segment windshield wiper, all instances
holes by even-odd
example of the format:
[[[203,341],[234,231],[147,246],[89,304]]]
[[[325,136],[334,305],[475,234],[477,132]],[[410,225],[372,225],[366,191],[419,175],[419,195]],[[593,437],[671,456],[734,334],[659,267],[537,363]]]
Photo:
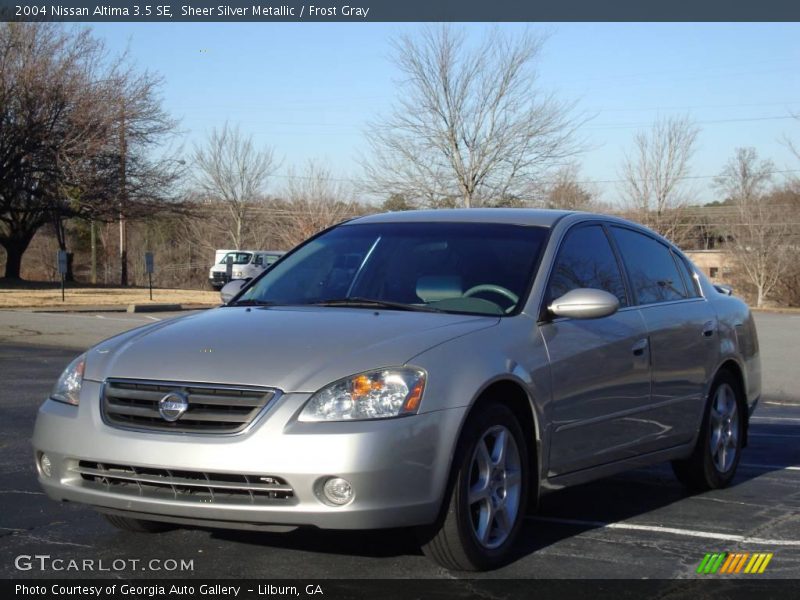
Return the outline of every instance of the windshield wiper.
[[[224,306],[276,306],[277,304],[273,302],[266,301],[255,299],[243,299],[231,304],[227,304]]]
[[[418,305],[382,300],[359,297],[349,297],[343,298],[327,299],[309,303],[317,306],[337,306],[378,307],[399,310],[425,312],[445,312],[439,309],[425,305]]]

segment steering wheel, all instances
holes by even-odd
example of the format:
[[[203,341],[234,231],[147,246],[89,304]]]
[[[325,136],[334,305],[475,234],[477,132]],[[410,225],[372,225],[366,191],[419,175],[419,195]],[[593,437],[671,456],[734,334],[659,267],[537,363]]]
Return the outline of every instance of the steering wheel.
[[[482,292],[494,293],[504,297],[512,302],[512,306],[505,310],[505,312],[509,312],[519,301],[519,297],[511,291],[504,287],[494,284],[479,284],[467,290],[463,293],[463,297],[470,297]]]

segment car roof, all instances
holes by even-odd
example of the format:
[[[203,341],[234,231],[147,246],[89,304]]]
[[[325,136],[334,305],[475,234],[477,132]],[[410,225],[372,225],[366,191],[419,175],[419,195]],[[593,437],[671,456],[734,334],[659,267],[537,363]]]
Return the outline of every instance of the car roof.
[[[576,213],[571,211],[544,209],[516,208],[473,208],[469,209],[445,209],[404,211],[380,213],[357,218],[347,222],[351,224],[421,222],[450,222],[511,224],[552,227],[563,217]]]

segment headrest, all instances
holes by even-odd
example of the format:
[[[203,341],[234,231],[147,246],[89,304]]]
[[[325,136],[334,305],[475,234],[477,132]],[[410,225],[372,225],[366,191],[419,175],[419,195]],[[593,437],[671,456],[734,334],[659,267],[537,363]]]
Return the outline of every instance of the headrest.
[[[461,276],[423,276],[418,279],[416,286],[416,293],[419,298],[426,302],[434,302],[446,299],[461,297],[463,292]]]

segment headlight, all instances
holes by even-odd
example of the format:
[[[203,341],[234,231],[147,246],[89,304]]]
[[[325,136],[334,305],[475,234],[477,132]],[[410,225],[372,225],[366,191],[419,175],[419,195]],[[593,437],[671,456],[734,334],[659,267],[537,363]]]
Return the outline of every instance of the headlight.
[[[85,366],[86,355],[82,354],[70,363],[61,375],[53,389],[50,398],[57,401],[75,405],[79,405],[79,398]]]
[[[377,419],[396,417],[416,413],[419,408],[425,384],[425,374],[422,370],[407,368],[393,368],[376,370],[359,374],[334,382],[314,394],[309,400],[300,415],[298,420],[308,422]]]
[[[244,272],[242,271],[233,271],[232,273],[232,277],[236,279],[240,279],[244,278]]]

